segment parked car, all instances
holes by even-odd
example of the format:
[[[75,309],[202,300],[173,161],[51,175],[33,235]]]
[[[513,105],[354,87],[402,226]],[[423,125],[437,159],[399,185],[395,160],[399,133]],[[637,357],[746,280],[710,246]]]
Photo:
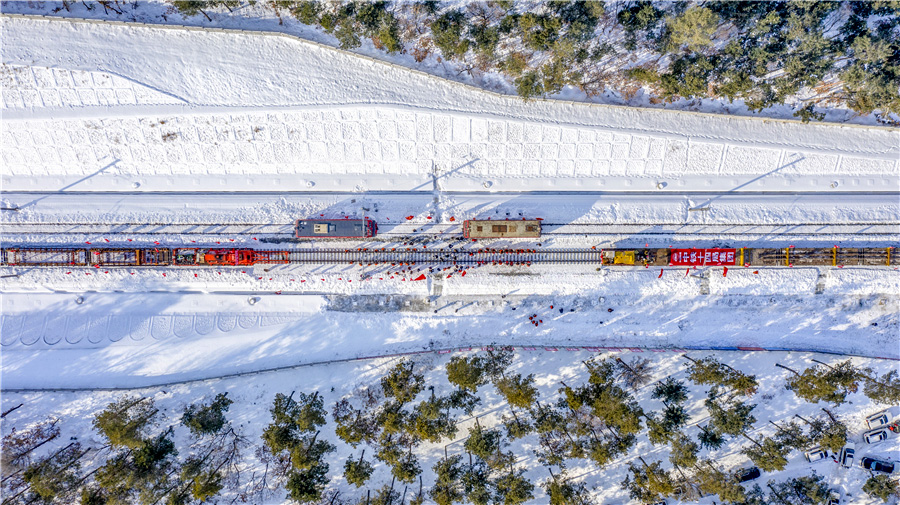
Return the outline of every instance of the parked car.
[[[896,421],[895,421],[889,425],[888,424],[888,429],[895,433],[900,433],[900,420]]]
[[[819,461],[827,458],[827,452],[817,445],[816,447],[811,448],[805,452],[805,457],[807,461],[811,463]]]
[[[871,431],[864,434],[864,438],[867,444],[872,444],[880,442],[886,440],[888,436],[887,430],[882,428],[880,429]]]
[[[839,458],[840,465],[846,468],[850,468],[852,465],[855,452],[855,448],[854,444],[847,444],[841,451]]]
[[[869,457],[863,457],[860,462],[860,466],[865,469],[870,470],[874,472],[881,472],[889,474],[894,472],[894,464],[890,462],[886,462]]]
[[[870,430],[888,424],[889,422],[887,411],[886,410],[867,417],[866,422],[867,425]]]
[[[742,469],[736,472],[735,476],[738,482],[741,483],[753,480],[759,478],[761,474],[760,470],[756,467],[751,467],[749,468]]]

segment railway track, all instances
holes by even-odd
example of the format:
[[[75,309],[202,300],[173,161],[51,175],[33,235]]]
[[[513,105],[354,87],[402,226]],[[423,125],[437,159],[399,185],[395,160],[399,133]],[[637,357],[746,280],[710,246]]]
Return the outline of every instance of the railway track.
[[[346,250],[336,249],[327,249],[292,251],[287,254],[289,263],[308,264],[327,264],[334,263],[355,264],[364,266],[373,265],[407,266],[418,265],[471,265],[490,264],[505,265],[528,264],[570,264],[601,263],[601,250],[585,249],[549,249],[545,250],[523,249],[508,249],[502,250],[486,249],[472,250],[462,249],[458,250],[448,249],[431,250],[419,248],[408,248],[404,250],[369,249]]]
[[[539,248],[494,248],[488,247],[470,248],[458,242],[457,246],[428,249],[426,244],[395,247],[317,248],[285,250],[180,248],[136,248],[127,249],[105,248],[0,248],[0,264],[10,266],[73,267],[81,266],[122,267],[199,266],[203,267],[300,264],[324,265],[329,264],[357,265],[361,267],[376,266],[410,270],[413,266],[439,268],[452,266],[461,267],[484,265],[508,266],[542,264],[573,264],[643,266],[741,265],[776,266],[900,266],[900,257],[892,247],[857,248],[796,248],[756,249],[752,248],[670,249]]]

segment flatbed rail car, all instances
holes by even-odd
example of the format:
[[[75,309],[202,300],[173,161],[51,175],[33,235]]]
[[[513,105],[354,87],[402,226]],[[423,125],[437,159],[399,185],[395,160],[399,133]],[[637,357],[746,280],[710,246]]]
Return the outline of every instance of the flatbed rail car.
[[[820,266],[824,265],[837,266],[900,266],[900,259],[892,248],[846,248],[834,247],[832,248],[795,248],[773,249],[752,249],[747,255],[747,263],[756,265],[775,266]]]
[[[296,238],[370,238],[376,236],[377,232],[377,223],[369,218],[362,219],[298,219],[295,223],[294,231]]]
[[[466,220],[463,224],[463,234],[465,238],[479,239],[480,238],[540,238],[541,234],[541,224],[540,220],[504,220],[500,221],[488,220]]]
[[[160,249],[90,249],[90,264],[96,266],[158,266],[170,264],[172,251],[166,248]]]
[[[7,248],[5,251],[5,264],[12,266],[88,266],[90,257],[88,249],[39,248]]]

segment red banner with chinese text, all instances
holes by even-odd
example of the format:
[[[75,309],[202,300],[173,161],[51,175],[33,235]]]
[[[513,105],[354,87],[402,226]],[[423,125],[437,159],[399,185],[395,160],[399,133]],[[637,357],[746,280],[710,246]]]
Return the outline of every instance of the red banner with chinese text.
[[[736,249],[724,249],[715,248],[711,249],[670,249],[669,265],[676,266],[732,266],[736,264]]]

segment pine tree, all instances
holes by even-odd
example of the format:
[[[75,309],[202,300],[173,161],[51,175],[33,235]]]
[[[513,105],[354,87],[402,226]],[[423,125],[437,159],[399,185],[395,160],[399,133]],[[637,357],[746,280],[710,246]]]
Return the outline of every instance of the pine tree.
[[[748,405],[742,402],[735,402],[731,404],[724,405],[710,398],[706,402],[710,416],[710,421],[709,426],[719,434],[738,435],[748,430],[756,421],[755,417],[751,415],[751,411],[755,408],[755,405]]]
[[[521,374],[505,376],[494,381],[494,385],[510,406],[525,409],[531,408],[537,397],[537,390],[534,384],[534,375],[530,374],[523,378]]]
[[[900,497],[900,484],[887,475],[872,475],[865,483],[862,489],[869,496],[880,498],[884,503],[888,503],[893,498]]]
[[[711,450],[719,449],[723,445],[725,441],[724,437],[711,426],[700,426],[700,432],[698,435],[698,441],[701,447]]]
[[[715,467],[711,461],[706,460],[696,465],[694,476],[697,480],[700,489],[705,493],[718,495],[721,500],[727,503],[743,503],[746,499],[745,489],[731,476],[727,475]]]
[[[450,59],[461,58],[469,49],[470,41],[464,38],[465,26],[467,20],[464,13],[461,10],[456,9],[445,12],[433,21],[431,28],[434,45],[439,48],[446,59]]]
[[[82,449],[79,443],[73,442],[49,455],[41,458],[26,467],[22,475],[24,481],[28,486],[28,491],[22,497],[22,503],[30,503],[39,501],[43,503],[61,503],[74,501],[78,489],[80,464],[79,460],[87,451]],[[13,475],[6,475],[6,479]],[[11,496],[6,499],[16,498]]]
[[[895,405],[900,404],[900,373],[896,370],[891,370],[876,380],[870,379],[865,382],[863,393],[870,399],[878,403],[889,405]]]
[[[468,415],[470,416],[473,414],[474,410],[481,402],[481,398],[463,389],[456,389],[450,393],[448,400],[450,408],[460,409]]]
[[[687,388],[682,381],[669,377],[664,380],[657,383],[651,396],[654,399],[659,399],[666,405],[674,404],[677,405],[687,401]]]
[[[422,402],[415,407],[412,417],[411,430],[421,439],[436,443],[440,442],[443,438],[453,438],[456,434],[457,430],[455,422],[449,412],[449,399],[435,396],[432,388],[431,398]]]
[[[393,481],[389,484],[385,484],[374,492],[372,496],[371,503],[373,505],[388,505],[396,503],[399,503],[400,493],[394,489]],[[368,503],[369,500],[365,500],[360,503]]]
[[[478,356],[466,357],[454,356],[446,365],[447,377],[449,382],[464,390],[475,393],[479,387],[487,383],[484,359]]]
[[[440,460],[434,465],[433,470],[436,476],[436,482],[429,492],[429,496],[439,505],[452,505],[453,503],[462,502],[465,496],[463,492],[462,479],[463,471],[461,463],[461,456],[456,455],[448,458],[446,457]]]
[[[788,462],[786,456],[790,452],[790,448],[783,445],[775,440],[763,436],[756,440],[743,434],[744,437],[751,441],[753,445],[745,447],[740,451],[747,456],[763,471],[770,472],[783,470]]]
[[[358,460],[353,457],[349,458],[345,463],[344,468],[344,476],[348,483],[353,484],[358,488],[364,485],[370,477],[374,469],[373,465],[364,459],[365,450],[363,452]]]
[[[293,4],[291,12],[301,23],[308,25],[315,25],[319,23],[319,16],[322,10],[320,2],[313,0],[302,0],[296,3],[290,2]]]
[[[192,434],[198,437],[205,435],[214,434],[221,430],[225,424],[225,415],[233,401],[227,398],[227,393],[219,393],[211,403],[207,405],[201,404],[193,404],[187,407],[184,412],[181,421],[184,425],[188,427]]]
[[[798,450],[803,449],[809,446],[812,440],[803,433],[803,428],[794,421],[789,421],[780,425],[772,421],[768,421],[777,428],[776,440],[787,447]]]
[[[566,478],[564,473],[560,475],[553,475],[551,471],[551,478],[543,482],[541,486],[548,495],[550,505],[587,505],[593,502],[589,492],[584,483],[574,484]]]
[[[484,430],[476,421],[476,426],[469,429],[469,436],[466,440],[464,446],[466,451],[478,457],[484,461],[493,469],[497,469],[505,467],[511,464],[516,458],[510,453],[504,453],[502,450],[504,446],[502,435],[499,430],[495,429]]]
[[[697,463],[698,459],[699,446],[685,435],[679,435],[671,441],[671,449],[669,459],[672,464],[682,468],[687,468],[692,467]]]
[[[181,13],[183,17],[190,17],[202,12],[209,22],[211,19],[204,9],[210,9],[212,2],[208,0],[172,0],[173,7]]]
[[[510,348],[502,348],[490,347],[487,351],[483,361],[485,374],[489,377],[492,382],[504,376],[512,362],[514,354]]]
[[[712,357],[708,357],[697,360],[684,356],[690,361],[689,368],[689,379],[696,384],[726,387],[736,395],[752,396],[758,388],[758,383],[754,375],[747,375],[719,361]]]
[[[504,474],[496,481],[495,502],[499,505],[518,505],[533,499],[533,495],[534,485],[523,476],[525,470],[512,470]]]
[[[533,432],[534,428],[527,418],[518,416],[514,411],[513,416],[508,416],[504,415],[502,418],[502,423],[506,431],[506,436],[511,440],[515,440],[526,436]]]
[[[820,431],[814,439],[816,443],[833,452],[837,453],[846,445],[848,437],[848,430],[846,425],[833,419]]]
[[[123,396],[113,403],[108,404],[106,409],[97,415],[93,421],[93,425],[103,436],[107,438],[112,446],[118,448],[124,447],[134,449],[142,447],[144,443],[144,434],[152,419],[158,411],[154,406],[152,399],[127,396]]]
[[[825,481],[824,477],[820,476],[813,472],[812,476],[805,476],[794,478],[778,483],[768,483],[769,487],[780,501],[785,500],[792,504],[801,505],[827,505],[832,493]],[[773,498],[772,502],[776,502]]]
[[[355,409],[348,399],[340,399],[335,405],[332,411],[332,417],[337,425],[335,432],[342,441],[349,444],[355,448],[363,441],[370,443],[374,442],[377,436],[378,429],[375,417],[370,416],[361,409]]]
[[[808,368],[800,374],[786,367],[779,365],[795,374],[786,380],[786,388],[793,391],[799,397],[814,404],[822,401],[831,403],[836,406],[846,402],[846,396],[851,393],[855,393],[858,389],[858,372],[852,365],[849,359],[833,366],[816,366]]]
[[[400,459],[396,464],[391,467],[392,474],[398,481],[408,483],[413,483],[418,475],[422,472],[415,455],[410,450],[406,456]]]
[[[315,502],[321,499],[324,487],[328,482],[327,476],[328,464],[313,466],[309,468],[298,470],[291,470],[288,476],[285,486],[290,499],[299,503],[310,503]]]
[[[668,37],[674,49],[684,46],[691,51],[697,51],[710,45],[712,35],[716,30],[719,20],[718,16],[710,9],[703,7],[690,7],[679,15],[667,18],[666,25],[668,32]]]
[[[262,437],[267,452],[277,458],[290,458],[290,467],[287,473],[285,487],[288,491],[290,499],[302,503],[312,502],[320,499],[325,485],[328,481],[327,476],[329,465],[323,461],[324,456],[336,450],[335,446],[319,438],[320,432],[316,430],[326,423],[326,414],[322,399],[317,392],[311,395],[300,393],[295,401],[293,392],[290,396],[277,393],[271,409],[272,421],[263,431]]]
[[[171,486],[169,477],[174,470],[176,451],[172,436],[174,430],[170,429],[156,436],[142,440],[139,447],[121,450],[108,460],[95,472],[95,481],[103,490],[103,494],[112,502],[128,503],[138,496],[146,503],[164,499],[175,487]]]
[[[462,478],[463,489],[466,497],[466,501],[475,505],[488,505],[493,495],[493,484],[489,477],[489,470],[483,461],[472,462],[470,457],[470,462],[465,469]]]
[[[394,366],[387,375],[381,379],[381,385],[385,395],[387,397],[396,399],[400,404],[405,404],[413,400],[424,388],[424,374],[414,372],[414,365],[411,361],[405,360]]]
[[[627,476],[621,484],[622,488],[628,491],[631,498],[644,502],[656,502],[665,497],[672,496],[675,491],[675,481],[671,475],[663,469],[659,461],[648,464],[640,457],[640,464],[633,462],[629,463]]]

